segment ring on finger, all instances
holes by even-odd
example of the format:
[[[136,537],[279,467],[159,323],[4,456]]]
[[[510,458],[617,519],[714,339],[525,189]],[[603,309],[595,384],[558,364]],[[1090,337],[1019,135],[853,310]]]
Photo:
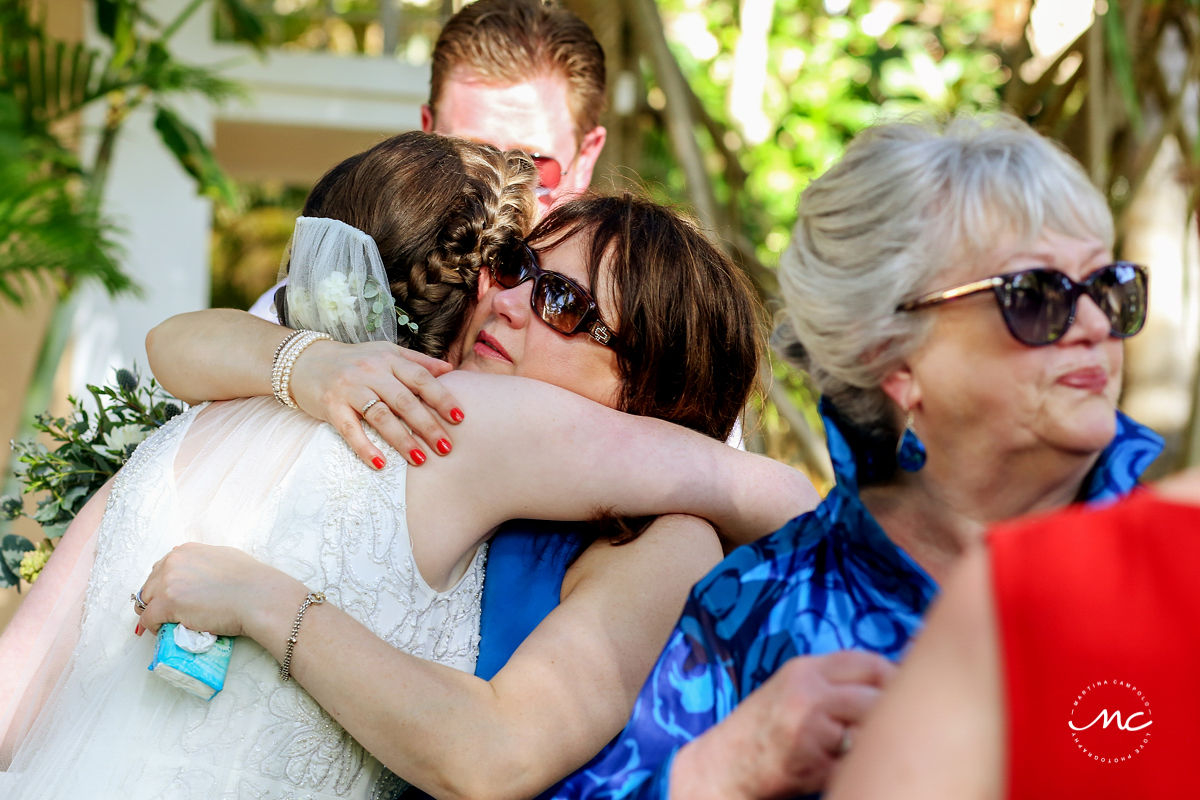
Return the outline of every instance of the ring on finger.
[[[365,416],[369,409],[379,402],[379,398],[377,397],[367,402],[360,410],[360,414],[365,417]]]
[[[147,605],[142,597],[141,588],[135,593],[131,593],[130,599],[134,604],[136,609],[139,613],[145,611]]]

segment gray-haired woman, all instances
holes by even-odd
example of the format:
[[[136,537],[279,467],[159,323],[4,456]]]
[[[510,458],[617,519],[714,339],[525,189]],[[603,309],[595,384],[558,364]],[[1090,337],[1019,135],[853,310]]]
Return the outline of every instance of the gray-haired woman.
[[[780,267],[791,352],[810,373],[824,396],[822,407],[837,483],[818,508],[730,556],[700,582],[641,694],[628,727],[607,749],[559,788],[557,797],[782,796],[821,789],[836,758],[849,746],[849,731],[873,703],[884,674],[857,649],[900,658],[950,565],[992,523],[1018,515],[1127,493],[1162,447],[1159,437],[1115,411],[1121,382],[1122,339],[1138,333],[1147,313],[1145,269],[1113,258],[1113,220],[1103,199],[1070,156],[1011,116],[997,116],[881,125],[857,137],[842,159],[803,193],[792,243]]]

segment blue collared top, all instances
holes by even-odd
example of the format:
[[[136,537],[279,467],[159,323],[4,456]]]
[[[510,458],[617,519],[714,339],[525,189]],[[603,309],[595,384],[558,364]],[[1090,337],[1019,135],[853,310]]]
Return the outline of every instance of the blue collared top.
[[[849,647],[870,650],[895,660],[902,654],[938,588],[929,575],[889,539],[859,499],[857,471],[864,463],[860,452],[859,462],[827,406],[822,406],[826,435],[837,481],[819,506],[767,537],[733,552],[694,587],[678,624],[638,696],[628,726],[590,763],[541,796],[545,798],[668,798],[671,761],[679,748],[727,716],[735,706],[793,656],[822,654]],[[1142,472],[1162,449],[1160,436],[1118,412],[1116,435],[1086,479],[1081,496],[1088,502],[1112,500],[1133,490]]]

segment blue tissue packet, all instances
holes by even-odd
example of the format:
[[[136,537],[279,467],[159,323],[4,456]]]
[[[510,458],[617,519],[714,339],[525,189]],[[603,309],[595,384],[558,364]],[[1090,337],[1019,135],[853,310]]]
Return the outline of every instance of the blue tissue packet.
[[[181,637],[177,637],[176,630],[179,626],[175,623],[166,623],[159,628],[155,655],[148,669],[169,683],[206,700],[210,700],[223,686],[232,651],[233,638],[220,635],[208,650],[199,653],[192,652],[180,646],[177,638],[195,638],[196,634],[180,627]]]

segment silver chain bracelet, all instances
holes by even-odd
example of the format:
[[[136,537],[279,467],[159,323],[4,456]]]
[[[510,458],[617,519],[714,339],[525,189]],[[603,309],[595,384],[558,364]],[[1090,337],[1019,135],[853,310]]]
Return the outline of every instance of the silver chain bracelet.
[[[302,619],[311,605],[322,604],[327,600],[324,592],[310,592],[300,606],[292,626],[291,632],[286,645],[285,653],[280,666],[279,675],[282,681],[290,681],[290,666]]]

